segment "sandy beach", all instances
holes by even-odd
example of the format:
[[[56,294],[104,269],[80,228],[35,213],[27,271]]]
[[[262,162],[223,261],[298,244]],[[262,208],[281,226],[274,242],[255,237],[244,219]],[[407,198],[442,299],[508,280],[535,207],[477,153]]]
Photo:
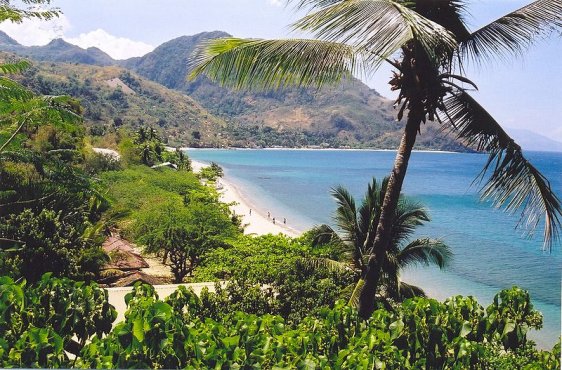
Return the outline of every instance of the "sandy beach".
[[[300,232],[288,225],[283,223],[283,218],[272,214],[269,215],[267,210],[258,209],[252,206],[251,200],[244,198],[236,186],[227,178],[223,177],[217,181],[217,189],[221,196],[221,201],[228,204],[234,203],[230,208],[237,215],[242,215],[242,225],[245,225],[244,234],[262,235],[269,234],[277,234],[281,233],[293,237],[299,236]],[[208,164],[199,161],[191,160],[192,166],[194,172],[199,172],[202,167],[208,166]],[[275,223],[272,222],[275,217]]]

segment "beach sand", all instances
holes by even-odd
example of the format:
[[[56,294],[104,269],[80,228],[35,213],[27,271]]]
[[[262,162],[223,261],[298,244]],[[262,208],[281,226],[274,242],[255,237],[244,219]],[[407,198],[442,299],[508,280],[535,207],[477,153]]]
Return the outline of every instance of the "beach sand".
[[[222,177],[217,183],[221,201],[228,204],[233,203],[229,208],[237,215],[242,216],[242,225],[246,225],[243,233],[253,235],[278,234],[280,233],[292,237],[300,236],[300,232],[289,225],[283,224],[283,217],[277,217],[272,213],[268,219],[267,215],[268,211],[253,207],[251,201],[243,197],[237,187],[227,178]],[[192,166],[194,172],[199,172],[201,168],[208,166],[208,164],[199,161],[191,160]],[[273,222],[273,217],[275,217],[275,225]]]

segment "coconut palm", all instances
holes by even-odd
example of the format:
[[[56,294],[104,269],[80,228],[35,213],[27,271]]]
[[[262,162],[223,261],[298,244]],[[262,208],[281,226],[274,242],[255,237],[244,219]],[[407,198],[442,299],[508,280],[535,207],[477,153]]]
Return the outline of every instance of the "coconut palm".
[[[483,197],[492,199],[496,206],[504,206],[507,211],[522,210],[522,224],[532,230],[544,219],[544,246],[549,249],[558,237],[562,212],[560,201],[550,188],[549,182],[524,156],[521,149],[484,108],[469,95],[468,88],[477,88],[464,74],[464,67],[468,62],[483,63],[502,60],[522,54],[536,40],[552,32],[562,32],[562,0],[537,0],[473,32],[469,31],[464,21],[468,0],[295,0],[298,9],[306,11],[306,15],[293,25],[295,29],[314,34],[318,39],[263,40],[228,38],[209,42],[194,59],[193,77],[203,73],[226,86],[264,88],[268,89],[290,86],[319,86],[338,82],[355,74],[373,72],[383,63],[388,62],[396,69],[390,82],[392,89],[400,91],[396,103],[398,120],[406,116],[406,123],[389,181],[366,270],[359,311],[363,317],[368,317],[374,309],[373,297],[379,283],[382,257],[391,245],[392,225],[411,152],[422,123],[435,120],[477,150],[489,152],[490,156],[482,172],[482,179],[488,175],[482,190]]]
[[[344,187],[339,186],[332,190],[332,196],[336,200],[337,206],[334,218],[339,233],[327,225],[322,225],[313,229],[313,244],[318,245],[330,245],[343,256],[344,263],[328,260],[321,260],[317,262],[339,268],[351,268],[363,275],[368,265],[368,259],[374,244],[376,230],[388,183],[387,177],[380,184],[373,178],[361,203],[358,207],[354,198]],[[414,296],[426,296],[421,288],[400,281],[400,272],[406,268],[416,264],[433,264],[442,269],[449,264],[452,254],[448,246],[440,240],[427,238],[420,238],[407,242],[417,227],[422,225],[429,220],[429,216],[425,209],[419,204],[401,196],[393,220],[391,237],[392,241],[383,258],[381,265],[382,275],[379,291],[387,298],[391,298],[397,301]]]

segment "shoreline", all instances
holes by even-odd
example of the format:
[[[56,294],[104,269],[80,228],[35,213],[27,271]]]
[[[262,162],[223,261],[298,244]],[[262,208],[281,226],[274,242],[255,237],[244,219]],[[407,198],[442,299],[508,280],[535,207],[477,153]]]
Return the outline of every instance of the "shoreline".
[[[290,237],[297,237],[301,235],[300,231],[288,225],[283,223],[283,217],[273,214],[268,215],[268,211],[256,207],[250,198],[244,196],[237,186],[226,175],[216,182],[220,186],[217,190],[220,196],[220,200],[226,204],[235,203],[229,206],[235,215],[241,216],[241,223],[244,227],[244,234],[249,235],[261,235],[272,234],[276,235],[280,233]],[[193,172],[199,172],[201,168],[209,166],[207,163],[195,160],[191,160]],[[272,222],[275,218],[275,223]]]
[[[252,151],[266,150],[269,151],[340,151],[361,151],[384,152],[396,152],[396,149],[380,149],[358,148],[307,148],[275,147],[253,148],[231,147],[222,148],[180,147],[179,150],[182,151],[213,150],[229,150]],[[455,154],[484,154],[486,153],[461,152],[438,150],[421,149],[417,150],[416,149],[411,152],[424,153]],[[175,150],[175,148],[167,147],[166,150]]]

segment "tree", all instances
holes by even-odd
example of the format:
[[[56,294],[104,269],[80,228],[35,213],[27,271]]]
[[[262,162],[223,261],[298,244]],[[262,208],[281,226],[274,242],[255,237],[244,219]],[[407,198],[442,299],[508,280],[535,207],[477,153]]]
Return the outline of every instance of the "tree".
[[[79,103],[67,96],[37,96],[33,92],[5,75],[19,73],[31,66],[29,62],[22,60],[11,63],[0,63],[0,116],[1,120],[0,127],[3,131],[7,127],[12,133],[0,146],[0,153],[4,151],[22,130],[26,126],[34,126],[45,123],[73,123],[80,120],[81,109]],[[0,22],[8,21],[14,23],[20,23],[27,19],[50,20],[60,15],[60,10],[50,7],[50,0],[23,0],[16,6],[7,1],[3,1],[0,10]]]
[[[314,240],[315,245],[330,244],[347,260],[343,265],[328,259],[324,264],[347,268],[351,267],[363,276],[367,267],[369,257],[374,246],[376,228],[381,214],[381,210],[388,184],[388,177],[379,184],[374,177],[360,205],[356,206],[355,198],[344,188],[340,186],[332,190],[332,194],[338,205],[334,218],[340,234],[327,225],[321,225],[313,230]],[[415,296],[426,296],[422,289],[400,281],[400,272],[407,267],[419,263],[428,265],[434,264],[441,268],[446,267],[450,261],[452,254],[448,246],[440,240],[425,238],[419,238],[407,243],[417,227],[430,220],[427,212],[422,206],[401,196],[393,220],[391,237],[392,241],[381,262],[382,275],[379,290],[385,297],[398,301]],[[361,287],[364,281],[360,281],[357,286]]]
[[[15,265],[17,265],[21,274],[27,281],[34,282],[39,280],[44,273],[50,272],[59,277],[71,277],[79,279],[92,279],[94,275],[105,262],[107,258],[99,246],[83,237],[84,231],[79,229],[68,217],[64,217],[62,213],[46,209],[42,210],[36,215],[29,208],[22,212],[3,219],[0,228],[0,237],[5,240],[12,240],[17,242],[19,248],[3,258],[11,258],[16,259]]]
[[[161,255],[165,263],[169,258],[171,269],[177,283],[182,282],[183,278],[192,272],[201,262],[205,254],[218,247],[227,245],[226,240],[237,235],[237,229],[230,219],[228,208],[216,202],[208,203],[194,201],[188,203],[184,206],[171,202],[159,204],[144,212],[139,213],[134,232],[138,237],[138,241],[146,245],[146,252]]]
[[[140,155],[141,162],[147,166],[151,166],[157,162],[162,161],[162,156],[164,151],[164,147],[160,138],[157,132],[154,128],[142,126],[137,130],[134,142],[135,143]]]
[[[159,241],[159,248],[164,250],[169,258],[171,270],[174,276],[174,283],[181,283],[186,275],[190,275],[199,264],[203,254],[208,251],[206,247],[210,244],[203,234],[201,234],[194,230],[190,230],[180,227],[170,227],[165,230],[163,234],[164,238]]]
[[[471,97],[464,86],[477,87],[463,75],[467,61],[485,62],[522,54],[536,39],[555,31],[562,32],[562,0],[538,0],[473,32],[468,31],[464,21],[467,0],[423,1],[377,0],[295,0],[298,8],[306,10],[307,14],[293,25],[295,29],[313,33],[318,39],[265,40],[226,38],[209,42],[195,57],[192,78],[203,73],[224,85],[237,87],[278,88],[289,86],[320,86],[341,81],[357,72],[372,73],[385,60],[396,69],[390,82],[391,88],[400,92],[396,104],[398,121],[407,115],[406,124],[389,180],[373,245],[363,278],[365,282],[360,301],[360,315],[368,318],[374,310],[373,296],[379,286],[383,257],[391,244],[392,226],[411,152],[422,123],[435,120],[479,151],[487,151],[490,155],[481,175],[490,174],[482,190],[482,197],[492,199],[496,206],[504,206],[509,211],[522,210],[523,223],[533,231],[544,216],[544,246],[549,249],[560,233],[562,212],[560,201],[550,188],[548,180],[524,157],[521,149],[484,108]],[[390,60],[398,50],[401,60]]]

